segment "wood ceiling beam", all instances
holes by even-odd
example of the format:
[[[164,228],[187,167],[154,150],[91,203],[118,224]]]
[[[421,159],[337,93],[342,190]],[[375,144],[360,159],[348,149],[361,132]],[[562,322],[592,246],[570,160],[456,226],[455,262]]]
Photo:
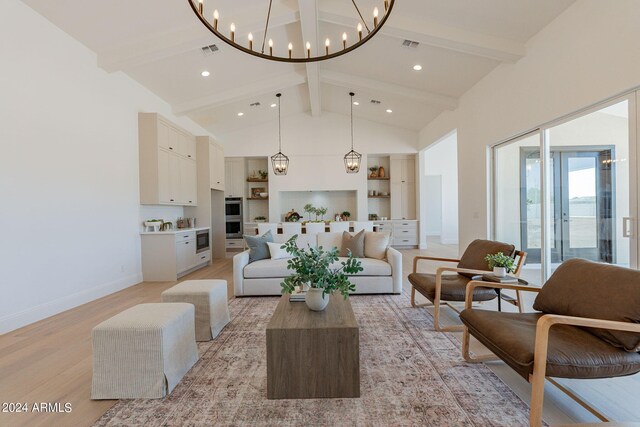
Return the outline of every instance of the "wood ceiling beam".
[[[323,48],[321,45],[318,34],[318,9],[317,0],[298,0],[302,35],[304,45],[308,42],[311,44],[311,49],[312,55],[317,55],[321,53]],[[317,63],[306,63],[307,83],[312,117],[320,116],[322,108],[320,86],[319,69]]]
[[[423,44],[508,63],[515,63],[525,55],[526,49],[525,44],[515,41],[435,23],[417,23],[400,16],[393,16],[393,11],[390,19],[380,31],[379,34],[402,40],[408,39]],[[322,21],[351,28],[355,28],[358,22],[356,17],[324,12],[320,11],[319,17]]]
[[[322,70],[320,74],[320,81],[324,83],[353,90],[364,90],[387,94],[400,97],[427,105],[442,107],[448,110],[454,110],[458,105],[458,100],[453,97],[416,89],[357,76],[329,70]]]
[[[183,115],[199,111],[218,107],[249,99],[253,99],[266,94],[274,94],[279,91],[306,83],[307,81],[305,76],[294,72],[276,75],[271,78],[254,82],[250,84],[185,102],[180,103],[173,105],[173,112],[177,115]]]
[[[220,47],[226,46],[222,41],[208,31],[194,16],[194,24],[189,26],[162,32],[151,37],[147,37],[121,44],[107,47],[98,51],[98,65],[107,71],[112,72],[125,70],[148,63],[179,55],[212,44],[216,44]],[[264,32],[264,17],[255,17],[248,26],[238,27],[237,38],[241,35],[245,38],[248,33],[252,32],[256,40],[261,40],[261,36]],[[272,29],[284,26],[299,21],[300,17],[298,12],[288,12],[271,17],[269,28]]]

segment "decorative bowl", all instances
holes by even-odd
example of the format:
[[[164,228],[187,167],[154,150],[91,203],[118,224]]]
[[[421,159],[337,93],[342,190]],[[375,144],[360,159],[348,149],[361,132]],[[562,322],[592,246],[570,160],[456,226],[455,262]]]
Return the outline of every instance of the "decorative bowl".
[[[268,197],[268,192],[260,192],[259,195],[260,197],[264,198]]]

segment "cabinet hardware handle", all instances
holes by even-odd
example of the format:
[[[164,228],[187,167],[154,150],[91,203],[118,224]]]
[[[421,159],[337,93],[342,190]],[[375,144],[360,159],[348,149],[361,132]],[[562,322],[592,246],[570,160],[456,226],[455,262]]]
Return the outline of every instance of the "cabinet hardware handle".
[[[185,242],[185,244],[189,244],[189,242]]]
[[[190,158],[193,156],[189,155],[187,156]]]
[[[173,150],[173,147],[169,147],[170,150]]]
[[[175,199],[171,199],[169,200],[173,202],[174,200]]]
[[[205,259],[205,256],[201,256],[201,259]]]
[[[190,203],[192,203],[191,199],[189,202]]]

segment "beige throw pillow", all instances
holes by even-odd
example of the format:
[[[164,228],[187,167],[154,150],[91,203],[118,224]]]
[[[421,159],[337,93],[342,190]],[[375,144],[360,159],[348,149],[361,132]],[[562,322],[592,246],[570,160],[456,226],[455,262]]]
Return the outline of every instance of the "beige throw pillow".
[[[364,257],[369,258],[379,259],[381,260],[386,258],[386,251],[389,245],[390,241],[390,234],[386,232],[366,232],[364,242]]]
[[[348,256],[348,252],[351,251],[352,255],[356,258],[364,258],[364,243],[365,237],[364,230],[362,230],[356,234],[352,236],[348,231],[344,231],[342,237],[342,243],[341,247],[340,256],[344,257]]]

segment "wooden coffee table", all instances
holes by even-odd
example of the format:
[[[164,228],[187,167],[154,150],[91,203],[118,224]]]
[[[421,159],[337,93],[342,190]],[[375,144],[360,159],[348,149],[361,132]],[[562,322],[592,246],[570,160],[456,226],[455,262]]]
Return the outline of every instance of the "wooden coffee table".
[[[341,295],[332,295],[327,308],[321,312],[311,311],[304,302],[289,302],[289,295],[283,295],[266,329],[267,361],[267,398],[272,399],[317,398],[347,398],[360,397],[359,336],[359,328],[349,300],[345,301]]]

